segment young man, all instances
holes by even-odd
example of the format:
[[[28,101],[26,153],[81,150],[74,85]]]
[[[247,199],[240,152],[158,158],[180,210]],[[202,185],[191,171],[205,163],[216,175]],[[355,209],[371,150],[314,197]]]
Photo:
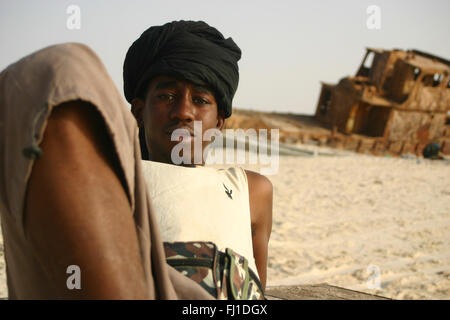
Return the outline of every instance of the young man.
[[[237,88],[239,76],[237,63],[242,53],[231,38],[225,39],[220,32],[203,22],[179,21],[148,29],[130,47],[124,63],[124,83],[125,95],[131,106],[141,131],[143,154],[147,154],[152,163],[144,162],[144,170],[147,174],[150,195],[161,230],[163,241],[189,241],[202,240],[216,242],[221,249],[230,246],[249,260],[249,266],[256,269],[264,288],[266,281],[268,243],[271,231],[272,217],[272,185],[267,178],[257,173],[237,168],[219,171],[201,167],[206,162],[202,155],[209,142],[201,140],[205,132],[211,129],[222,129],[231,112],[232,99]],[[180,168],[174,166],[174,148],[181,143],[186,143],[191,152],[187,166],[194,163],[200,153],[200,166],[195,168]],[[173,133],[178,129],[185,129],[179,140],[173,141]],[[201,125],[201,131],[195,131],[195,121]],[[196,140],[201,142],[200,148],[194,146]],[[154,192],[154,190],[167,190],[167,192]]]

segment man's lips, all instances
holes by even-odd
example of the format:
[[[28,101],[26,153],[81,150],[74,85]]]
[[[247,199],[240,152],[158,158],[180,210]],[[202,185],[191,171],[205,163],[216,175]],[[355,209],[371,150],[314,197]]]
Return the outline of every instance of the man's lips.
[[[186,126],[172,126],[174,127],[170,127],[166,130],[166,134],[170,137],[172,137],[173,132],[176,130],[181,129],[185,129],[183,130],[179,130],[181,131],[176,133],[185,140],[187,137],[192,138],[196,137],[195,136],[193,128]]]

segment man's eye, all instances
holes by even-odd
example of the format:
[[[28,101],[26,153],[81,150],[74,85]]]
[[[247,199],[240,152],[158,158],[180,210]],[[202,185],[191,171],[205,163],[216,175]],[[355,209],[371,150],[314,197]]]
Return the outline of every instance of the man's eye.
[[[168,102],[173,102],[175,100],[175,96],[172,94],[161,94],[157,96],[160,100],[164,100]]]
[[[193,99],[194,103],[199,104],[209,104],[209,101],[203,98],[195,98]]]

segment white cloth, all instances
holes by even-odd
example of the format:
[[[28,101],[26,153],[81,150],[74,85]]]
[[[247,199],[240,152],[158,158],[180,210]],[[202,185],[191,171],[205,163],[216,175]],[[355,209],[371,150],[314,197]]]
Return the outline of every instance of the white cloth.
[[[246,173],[242,168],[236,167],[225,169],[218,169],[200,166],[192,167],[186,167],[150,161],[142,161],[143,172],[156,218],[158,222],[162,240],[167,242],[182,241],[210,241],[216,244],[221,252],[226,248],[230,248],[248,259],[250,268],[257,274],[253,252],[248,184]]]

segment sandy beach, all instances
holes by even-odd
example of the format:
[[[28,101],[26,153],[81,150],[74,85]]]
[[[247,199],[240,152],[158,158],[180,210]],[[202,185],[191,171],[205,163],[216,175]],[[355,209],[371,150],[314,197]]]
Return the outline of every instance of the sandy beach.
[[[279,174],[270,177],[274,187],[274,205],[273,228],[270,244],[268,276],[268,285],[309,284],[325,282],[334,285],[397,299],[450,299],[450,178],[450,166],[448,162],[353,155],[340,157],[315,157],[309,158],[281,157]],[[379,289],[373,289],[374,283],[368,283],[369,278],[377,278],[374,272],[378,272]]]
[[[269,177],[274,187],[273,229],[269,247],[268,285],[281,285],[325,283],[397,299],[450,299],[450,163],[446,161],[392,158],[343,153],[339,156],[325,156],[319,155],[307,157],[281,156],[278,173]],[[6,297],[7,293],[3,255],[3,242],[0,242],[0,297]]]

